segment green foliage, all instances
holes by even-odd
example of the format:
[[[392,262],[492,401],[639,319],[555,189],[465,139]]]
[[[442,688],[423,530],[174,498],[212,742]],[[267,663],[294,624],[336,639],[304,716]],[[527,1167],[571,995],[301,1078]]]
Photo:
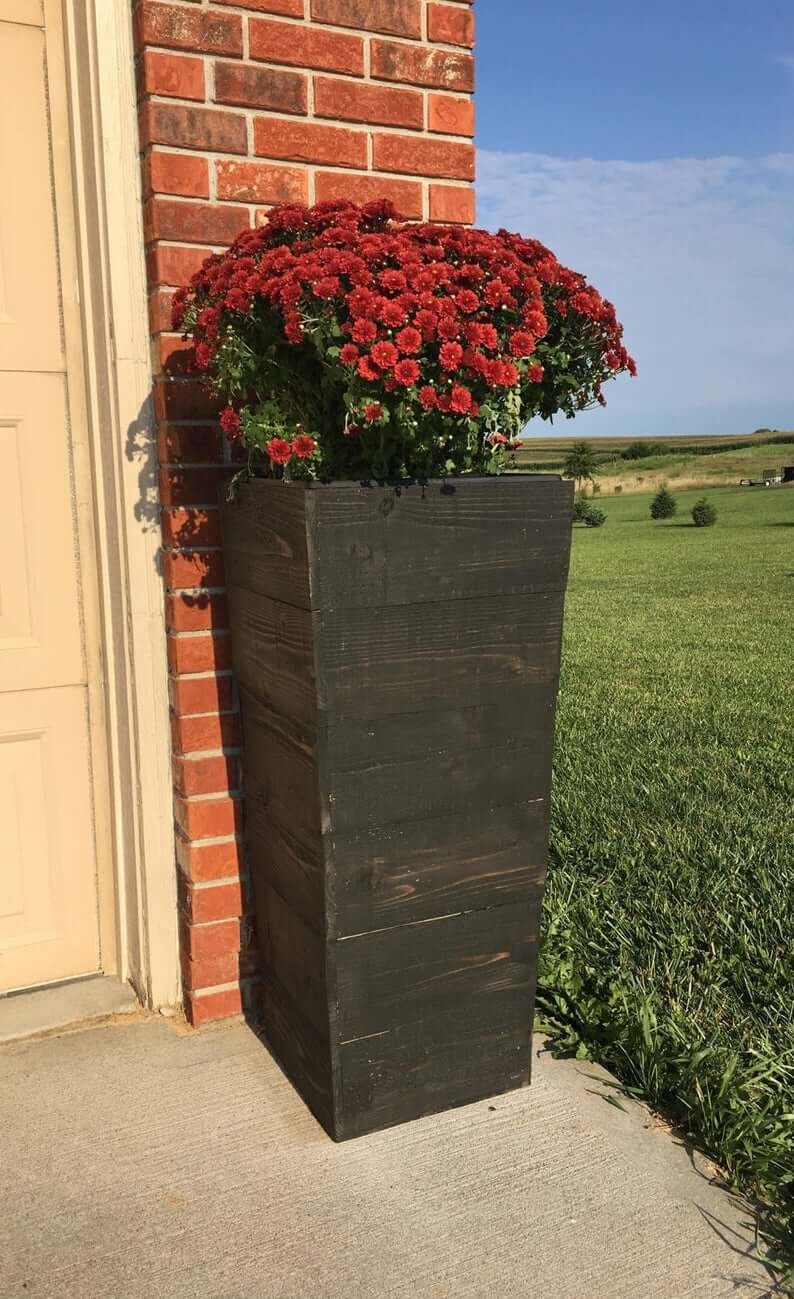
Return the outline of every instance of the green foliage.
[[[593,482],[598,470],[598,459],[591,444],[583,441],[574,442],[564,463],[562,472],[564,476],[574,480],[580,491],[587,481]]]
[[[663,455],[667,453],[669,449],[667,444],[660,442],[655,442],[638,440],[631,443],[622,451],[621,455],[624,460],[635,460],[657,455]]]
[[[650,511],[651,517],[655,520],[671,518],[675,515],[677,508],[677,504],[675,498],[666,486],[662,486],[653,498],[650,505]]]
[[[760,1226],[782,1273],[794,1223],[794,817],[794,755],[785,700],[790,693],[790,602],[781,596],[779,573],[789,565],[785,521],[788,503],[781,493],[750,494],[737,489],[720,493],[721,528],[708,547],[693,549],[686,529],[647,529],[648,498],[625,496],[612,502],[610,530],[595,547],[575,537],[567,610],[553,795],[550,873],[545,905],[539,1007],[559,1046],[612,1068],[627,1088],[676,1120],[726,1171],[733,1184],[761,1202]]]
[[[580,494],[577,494],[574,501],[573,520],[574,523],[583,523],[588,515],[591,507],[587,498]]]
[[[584,521],[587,527],[592,528],[597,528],[603,526],[607,520],[607,516],[605,512],[592,506],[588,511]]]
[[[701,497],[696,503],[692,509],[691,514],[695,527],[705,527],[712,526],[716,523],[717,517],[717,513],[716,509],[705,497]]]

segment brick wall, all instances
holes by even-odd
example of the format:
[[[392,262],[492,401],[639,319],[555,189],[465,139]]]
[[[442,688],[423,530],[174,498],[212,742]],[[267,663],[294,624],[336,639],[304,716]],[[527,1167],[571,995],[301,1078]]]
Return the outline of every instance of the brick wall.
[[[169,331],[171,295],[212,251],[228,244],[242,228],[256,224],[275,202],[389,196],[406,217],[456,222],[473,220],[473,14],[467,0],[134,0],[144,204],[162,512],[183,972],[188,1013],[195,1025],[236,1012],[256,995],[256,965],[241,844],[240,731],[231,667],[216,492],[224,473],[224,446],[207,398],[186,372],[185,344]]]

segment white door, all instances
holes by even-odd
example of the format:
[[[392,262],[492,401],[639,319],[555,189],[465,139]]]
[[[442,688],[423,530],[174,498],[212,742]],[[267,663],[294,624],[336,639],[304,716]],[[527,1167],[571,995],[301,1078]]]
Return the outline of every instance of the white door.
[[[41,0],[0,0],[0,507],[0,990],[34,985],[99,970],[100,961],[87,682],[68,384],[62,326],[60,263],[53,184],[52,147],[64,147],[63,123],[51,123],[48,77],[62,74],[48,66]]]

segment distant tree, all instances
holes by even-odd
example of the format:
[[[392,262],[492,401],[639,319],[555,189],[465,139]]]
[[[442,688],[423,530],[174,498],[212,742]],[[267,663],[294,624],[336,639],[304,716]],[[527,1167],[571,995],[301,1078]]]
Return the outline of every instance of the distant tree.
[[[584,442],[574,442],[563,467],[563,475],[574,480],[578,492],[582,492],[587,481],[593,483],[598,470],[598,464],[595,452],[591,444]]]
[[[653,456],[668,454],[673,448],[664,443],[635,440],[621,451],[621,458],[625,460],[635,460]]]
[[[677,508],[677,503],[675,498],[666,486],[662,486],[653,498],[650,507],[650,513],[652,518],[656,520],[669,518],[675,515]]]
[[[696,527],[705,527],[714,525],[717,518],[717,512],[714,506],[704,497],[699,499],[691,511],[693,522]]]

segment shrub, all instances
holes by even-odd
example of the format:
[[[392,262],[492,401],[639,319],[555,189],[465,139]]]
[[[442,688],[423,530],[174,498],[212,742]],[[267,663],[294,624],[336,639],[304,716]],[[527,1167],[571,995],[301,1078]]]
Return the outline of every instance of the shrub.
[[[677,504],[675,498],[666,486],[662,486],[652,500],[650,507],[650,513],[652,518],[656,520],[661,519],[666,519],[674,516],[677,509]]]
[[[584,522],[590,513],[591,507],[589,503],[585,497],[581,495],[577,495],[574,502],[573,523],[579,523]]]
[[[621,453],[621,458],[625,460],[632,460],[672,453],[676,449],[667,444],[659,442],[650,442],[638,440],[629,444]]]
[[[587,527],[594,528],[603,526],[607,520],[607,515],[600,509],[591,507],[588,512],[584,520]]]
[[[695,527],[705,527],[714,525],[717,518],[717,513],[715,507],[704,497],[698,500],[692,510],[691,513]]]
[[[636,372],[613,309],[582,276],[564,268],[542,243],[504,232],[402,222],[391,204],[384,200],[358,206],[346,201],[274,208],[261,228],[243,231],[228,251],[209,257],[188,285],[174,296],[174,326],[195,344],[195,364],[227,404],[220,421],[228,437],[248,446],[255,469],[284,477],[383,479],[497,471],[504,466],[522,426],[533,416],[571,415],[603,399],[603,383],[621,371]]]

